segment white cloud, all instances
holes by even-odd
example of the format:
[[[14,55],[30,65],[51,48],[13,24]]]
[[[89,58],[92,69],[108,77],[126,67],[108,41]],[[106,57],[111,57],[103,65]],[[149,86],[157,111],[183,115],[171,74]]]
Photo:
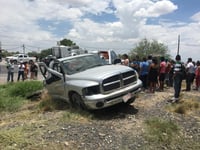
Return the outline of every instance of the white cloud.
[[[200,22],[200,12],[199,12],[195,14],[191,17],[192,20]]]
[[[99,48],[115,48],[119,53],[125,50],[129,50],[134,47],[137,42],[144,38],[153,39],[160,41],[169,46],[170,51],[173,56],[176,54],[177,46],[177,38],[180,33],[181,37],[181,44],[180,48],[181,52],[185,57],[189,56],[188,49],[195,54],[194,57],[198,60],[198,50],[200,43],[199,35],[200,29],[200,13],[195,14],[190,18],[196,22],[191,23],[181,22],[177,20],[164,20],[159,17],[171,13],[178,9],[178,5],[175,5],[171,0],[0,0],[0,6],[4,6],[0,10],[1,17],[0,18],[0,40],[2,44],[6,43],[29,44],[38,46],[48,48],[56,44],[56,41],[60,40],[63,38],[69,38],[81,46]],[[59,31],[67,34],[65,36],[54,33],[63,22],[67,22],[72,26],[68,31]],[[112,15],[115,17],[114,21],[100,21],[98,20],[103,14]],[[156,24],[149,25],[147,22],[149,18],[155,18],[161,21]],[[52,22],[52,24],[41,24],[40,20]],[[95,16],[99,18],[94,18]]]
[[[138,10],[135,14],[135,16],[148,17],[158,17],[162,15],[170,13],[177,9],[178,7],[171,2],[167,0],[162,0],[164,1],[159,1],[155,3],[150,4],[152,5],[147,6],[147,8],[140,8],[139,11]]]

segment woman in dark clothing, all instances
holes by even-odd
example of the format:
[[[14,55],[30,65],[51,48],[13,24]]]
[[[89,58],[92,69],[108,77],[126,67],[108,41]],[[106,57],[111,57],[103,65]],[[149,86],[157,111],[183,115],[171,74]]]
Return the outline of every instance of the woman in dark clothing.
[[[149,91],[152,93],[154,93],[156,88],[156,86],[158,82],[159,67],[159,66],[158,62],[156,58],[154,58],[153,57],[152,62],[149,68],[149,79],[148,77],[149,81],[149,85],[150,83],[149,87]]]

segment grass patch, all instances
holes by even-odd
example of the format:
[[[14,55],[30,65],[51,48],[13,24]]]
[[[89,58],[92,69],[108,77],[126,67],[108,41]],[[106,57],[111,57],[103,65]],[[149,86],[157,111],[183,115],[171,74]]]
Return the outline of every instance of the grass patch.
[[[16,149],[23,148],[30,144],[25,136],[25,134],[22,127],[16,127],[18,128],[14,128],[9,130],[0,130],[0,149]]]
[[[86,111],[82,110],[77,110],[76,108],[76,110],[72,108],[70,108],[70,110],[65,112],[63,115],[63,118],[62,116],[61,121],[66,122],[81,122],[83,123],[88,122],[88,121],[93,119],[94,117],[92,114]]]
[[[25,102],[25,100],[23,98],[19,97],[0,97],[0,112],[6,111],[9,112],[16,112]]]
[[[161,119],[156,118],[152,118],[145,121],[146,127],[146,137],[149,142],[150,140],[150,143],[156,143],[160,145],[164,145],[163,144],[167,145],[172,143],[174,139],[176,139],[177,138],[179,133],[179,129],[177,125],[174,123],[170,121],[166,121]]]
[[[10,87],[9,90],[9,94],[12,96],[17,96],[26,97],[30,95],[32,93],[39,90],[43,89],[43,85],[41,81],[25,81],[23,82],[16,82],[15,84],[11,84],[14,85]]]
[[[14,112],[18,110],[24,103],[26,99],[26,96],[38,90],[40,90],[43,88],[42,83],[43,82],[37,81],[27,81],[23,82],[20,82],[5,84],[4,85],[0,85],[0,112],[5,111]]]
[[[58,100],[53,100],[45,91],[42,95],[41,102],[40,100],[39,107],[40,111],[44,112],[49,111],[61,110],[65,110],[62,117],[61,116],[61,121],[64,122],[86,122],[91,119],[93,118],[93,116],[92,114],[88,112],[83,110],[77,109],[72,108],[68,103],[62,100],[56,99]]]
[[[57,99],[57,100],[52,99],[46,91],[44,91],[41,96],[41,100],[39,104],[39,108],[40,110],[45,112],[46,111],[61,110],[63,110],[69,108],[69,104],[66,102],[62,100]]]
[[[173,105],[168,106],[167,108],[169,111],[181,114],[186,114],[194,112],[197,110],[199,110],[200,106],[200,105],[199,101],[198,101],[194,99],[188,99],[186,100],[182,100],[178,103]]]

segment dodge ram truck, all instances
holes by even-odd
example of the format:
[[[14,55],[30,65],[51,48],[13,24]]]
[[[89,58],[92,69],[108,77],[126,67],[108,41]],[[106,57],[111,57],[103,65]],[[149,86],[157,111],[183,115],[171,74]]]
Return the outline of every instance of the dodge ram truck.
[[[92,54],[83,54],[79,55],[73,56],[57,59],[52,60],[48,67],[44,62],[40,62],[39,65],[40,70],[44,77],[44,85],[48,92],[50,96],[54,99],[64,99],[76,108],[89,109],[100,109],[112,106],[121,103],[125,103],[130,104],[135,100],[136,96],[141,90],[142,84],[141,80],[139,80],[137,72],[131,68],[126,66],[120,65],[107,64],[106,61],[101,59],[98,55]]]

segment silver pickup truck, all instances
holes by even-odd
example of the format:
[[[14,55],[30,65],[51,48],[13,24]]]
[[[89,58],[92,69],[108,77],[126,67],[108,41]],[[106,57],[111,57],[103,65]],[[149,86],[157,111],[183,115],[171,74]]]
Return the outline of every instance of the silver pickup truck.
[[[138,78],[138,75],[136,71],[129,67],[121,65],[109,65],[97,55],[91,54],[84,54],[52,60],[48,67],[44,62],[39,63],[40,70],[44,77],[44,85],[48,91],[48,92],[54,99],[56,98],[63,99],[70,103],[73,106],[77,108],[88,109],[100,109],[114,105],[120,103],[126,103],[131,104],[135,99],[137,93],[141,91],[142,83]]]

